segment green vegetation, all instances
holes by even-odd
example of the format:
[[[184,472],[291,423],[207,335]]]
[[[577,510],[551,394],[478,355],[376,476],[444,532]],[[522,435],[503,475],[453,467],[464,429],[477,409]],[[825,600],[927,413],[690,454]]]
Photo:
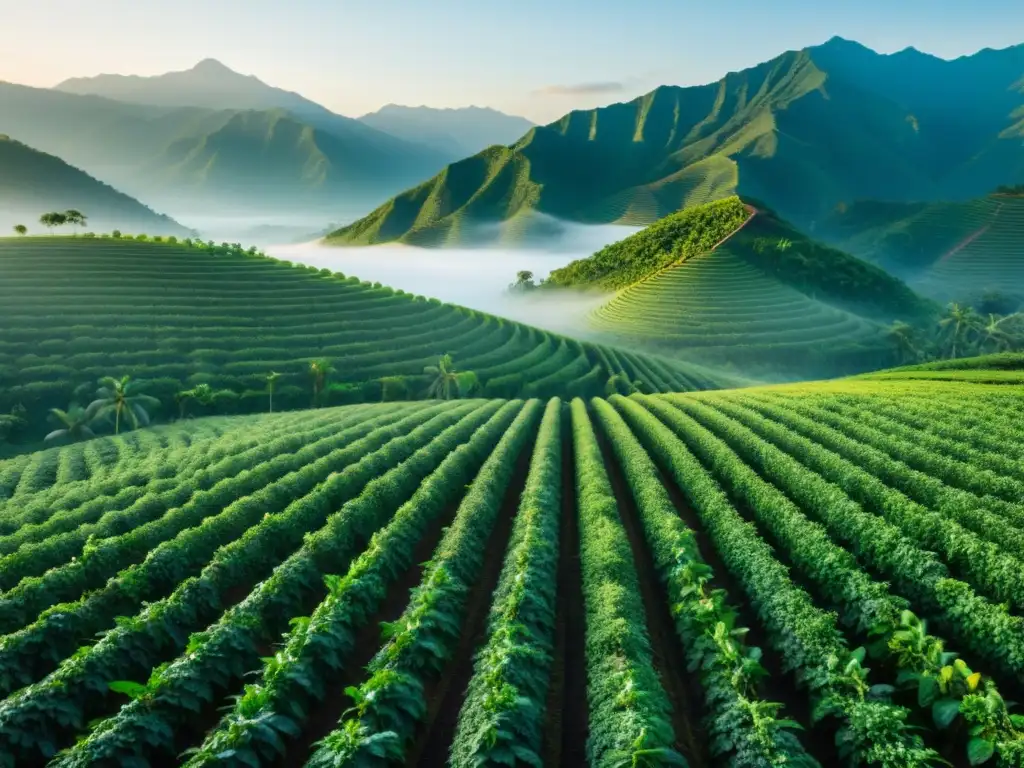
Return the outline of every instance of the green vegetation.
[[[0,344],[0,414],[23,405],[34,434],[42,437],[50,409],[81,401],[79,386],[94,388],[98,378],[128,376],[161,404],[145,404],[147,415],[158,420],[182,416],[175,397],[207,384],[212,401],[200,404],[206,414],[249,412],[433,397],[594,395],[603,393],[610,378],[621,375],[650,392],[714,387],[724,382],[699,367],[574,340],[470,310],[411,295],[329,272],[275,261],[236,245],[126,236],[118,232],[112,237],[0,239],[0,324],[6,329]],[[130,421],[137,411],[121,412]]]
[[[906,359],[887,337],[882,324],[898,317],[910,336],[937,315],[938,308],[919,298],[904,283],[872,265],[814,241],[774,215],[760,210],[747,222],[744,207],[734,198],[676,214],[595,255],[591,266],[585,260],[553,274],[551,281],[598,270],[597,263],[606,263],[608,271],[603,280],[609,286],[628,286],[589,316],[590,325],[617,342],[717,365],[734,365],[747,374],[817,376],[823,377],[886,367]],[[672,221],[704,223],[707,211],[727,207],[734,219],[744,214],[745,224],[710,253],[706,248],[725,239],[717,226],[708,234],[672,226]],[[633,268],[637,264],[669,265],[656,272]],[[688,254],[679,264],[678,251]]]
[[[831,242],[902,277],[919,293],[939,300],[975,304],[982,311],[987,296],[1000,294],[1012,305],[1003,309],[1013,311],[1024,305],[1024,264],[1019,245],[1024,233],[1024,196],[1004,192],[965,202],[910,203],[906,204],[873,202],[857,203],[835,213],[824,222],[820,232]]]
[[[40,211],[55,211],[42,216],[40,223],[49,229],[67,224],[85,226],[87,221],[78,209],[90,210],[94,225],[103,228],[118,226],[144,229],[161,234],[188,235],[187,231],[172,219],[154,212],[141,203],[71,166],[59,158],[39,151],[0,134],[0,207],[4,212],[4,225],[13,227],[20,236],[28,230],[15,222],[23,217],[38,217]]]
[[[572,112],[549,125],[533,128],[510,147],[492,147],[448,166],[433,178],[391,199],[362,219],[329,235],[328,242],[357,245],[393,241],[422,245],[455,245],[502,238],[527,238],[532,229],[546,225],[534,212],[585,223],[649,224],[680,209],[735,195],[760,199],[787,219],[807,229],[824,220],[837,205],[854,200],[959,200],[988,193],[1021,166],[1019,98],[1020,61],[1013,48],[943,61],[918,54],[887,56],[839,39],[821,46],[786,53],[754,67],[729,74],[716,83],[693,87],[662,86],[629,102]]]
[[[103,764],[274,765],[535,764],[739,766],[851,764],[901,768],[950,762],[1015,766],[1024,758],[1024,721],[1005,700],[1024,672],[1024,542],[1022,405],[1009,388],[964,382],[852,380],[742,390],[565,401],[471,399],[354,405],[287,413],[208,418],[63,445],[0,462],[0,767],[49,763],[56,768]]]
[[[709,251],[736,231],[753,213],[738,197],[731,197],[724,200],[693,207],[668,216],[636,234],[605,247],[590,257],[575,261],[564,267],[553,271],[544,284],[551,287],[592,287],[608,289],[619,289],[640,281],[666,268],[685,261]]]

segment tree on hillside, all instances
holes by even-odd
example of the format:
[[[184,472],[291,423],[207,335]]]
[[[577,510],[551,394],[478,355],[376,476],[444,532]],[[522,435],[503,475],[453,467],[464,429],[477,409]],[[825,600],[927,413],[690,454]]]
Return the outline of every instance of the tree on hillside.
[[[475,373],[470,371],[456,371],[452,356],[446,352],[439,358],[438,364],[424,367],[424,373],[433,377],[427,391],[427,397],[447,400],[467,396],[479,388],[479,380]]]
[[[131,380],[130,376],[125,375],[120,380],[110,376],[99,379],[100,386],[96,393],[97,399],[89,407],[98,407],[97,418],[114,414],[115,420],[115,434],[118,434],[123,413],[136,429],[139,425],[146,426],[151,422],[146,407],[158,407],[161,403],[155,398],[138,392],[141,382]]]
[[[64,212],[64,223],[71,225],[76,225],[84,227],[87,225],[87,217],[79,211],[74,209],[70,209]]]
[[[75,440],[87,439],[96,437],[90,426],[100,413],[100,406],[95,402],[87,408],[83,408],[77,405],[73,405],[66,411],[56,408],[50,410],[52,418],[61,426],[45,436],[44,441],[48,442],[65,437]]]
[[[270,372],[266,377],[268,397],[269,399],[269,413],[273,413],[273,397],[276,381],[280,378],[281,374],[274,372]]]
[[[53,227],[57,226],[61,226],[68,222],[65,214],[58,212],[44,213],[40,218],[40,223],[48,228],[52,232]]]
[[[17,234],[21,236],[26,235],[28,230],[26,226],[22,224],[18,224],[13,227],[13,231]]]
[[[946,343],[950,351],[949,358],[956,358],[958,345],[965,341],[970,332],[978,329],[980,324],[978,316],[971,307],[954,302],[950,304],[944,316],[939,322],[940,328],[946,329]]]
[[[527,270],[522,270],[517,272],[516,281],[509,285],[509,291],[516,293],[524,293],[534,289],[538,286],[534,282],[534,272]]]
[[[179,406],[179,419],[185,419],[188,401],[193,401],[198,405],[206,407],[218,404],[226,400],[237,398],[237,393],[229,389],[214,390],[209,383],[201,383],[191,389],[180,391],[175,395],[175,399]]]
[[[902,321],[895,321],[887,330],[886,336],[895,348],[898,360],[902,365],[919,360],[920,352],[916,335],[916,329],[911,325]]]
[[[980,330],[981,335],[980,344],[982,351],[1000,352],[1011,350],[1016,344],[1017,340],[1010,327],[1022,316],[1018,313],[1002,317],[995,314],[990,313]]]
[[[335,370],[328,360],[322,358],[311,361],[309,370],[313,380],[313,401],[315,406],[318,402],[321,395],[324,390],[327,378]]]

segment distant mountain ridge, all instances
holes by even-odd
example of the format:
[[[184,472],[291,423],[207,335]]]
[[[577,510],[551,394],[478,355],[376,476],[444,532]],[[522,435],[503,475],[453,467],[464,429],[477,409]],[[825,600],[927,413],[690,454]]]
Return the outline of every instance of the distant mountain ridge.
[[[474,106],[442,109],[425,106],[414,107],[389,104],[377,111],[360,117],[361,122],[402,139],[422,143],[444,152],[449,152],[460,158],[474,154],[494,145],[506,145],[514,143],[535,125],[525,118],[506,114],[490,108]]]
[[[446,167],[440,174],[392,199],[361,220],[332,234],[332,242],[362,244],[396,240],[421,245],[441,245],[491,237],[496,223],[520,219],[526,229],[534,211],[581,222],[646,224],[682,207],[738,194],[763,200],[784,217],[809,231],[840,202],[874,198],[904,200],[973,197],[1008,181],[1024,159],[1024,45],[949,61],[910,51],[886,56],[837,37],[823,45],[786,53],[750,69],[730,73],[716,83],[692,87],[663,86],[632,101],[591,110],[573,111],[550,125],[533,128],[509,149],[492,148]]]
[[[92,95],[126,102],[168,107],[199,107],[217,110],[230,109],[255,110],[284,109],[303,116],[330,113],[327,109],[297,93],[270,86],[253,75],[243,75],[232,70],[217,60],[208,57],[189,69],[152,76],[109,74],[68,79],[54,86],[54,90],[81,95]]]
[[[138,201],[99,181],[55,156],[41,152],[6,136],[0,135],[0,230],[6,235],[15,224],[24,224],[32,231],[39,229],[38,218],[45,212],[77,209],[88,215],[90,231],[110,231],[116,228],[129,232],[133,230],[150,234],[187,236],[190,232],[172,219],[157,213]]]
[[[331,219],[350,210],[365,211],[405,187],[437,171],[456,156],[387,134],[359,121],[336,114],[298,94],[269,86],[253,76],[243,76],[210,59],[187,71],[152,77],[110,75],[66,81],[53,90],[0,83],[0,131],[61,157],[124,190],[163,206],[226,207],[243,210],[318,210]]]

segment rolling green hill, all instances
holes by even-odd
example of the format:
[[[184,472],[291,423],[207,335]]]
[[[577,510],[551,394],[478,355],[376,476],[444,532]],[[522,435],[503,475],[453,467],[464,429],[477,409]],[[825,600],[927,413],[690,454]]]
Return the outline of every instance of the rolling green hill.
[[[587,259],[553,273],[547,287],[606,286],[622,290],[588,317],[591,326],[620,343],[720,364],[727,363],[768,374],[822,377],[892,365],[894,356],[882,324],[898,318],[912,321],[925,320],[938,309],[882,270],[809,238],[773,214],[744,204],[736,197],[675,213]]]
[[[327,220],[350,209],[365,211],[397,191],[437,171],[454,156],[390,136],[356,120],[336,115],[321,107],[296,113],[283,106],[262,109],[159,106],[118,101],[102,97],[0,83],[0,131],[42,150],[54,154],[133,195],[165,207],[203,211],[228,209],[320,212]]]
[[[329,243],[364,244],[390,241],[435,245],[495,238],[495,222],[529,218],[534,211],[581,222],[647,224],[679,208],[737,194],[761,199],[787,219],[809,229],[840,202],[862,199],[911,200],[972,197],[1014,179],[1005,176],[1024,162],[1024,152],[1018,135],[1024,102],[1024,45],[946,62],[917,52],[884,56],[838,38],[822,46],[787,53],[750,69],[728,74],[720,82],[694,87],[664,86],[627,103],[571,113],[556,122],[530,130],[514,146],[492,148],[447,167],[437,176],[387,202],[363,219],[332,234]],[[969,110],[953,97],[944,102],[936,96],[946,83],[954,94],[969,93]],[[865,60],[873,63],[872,76],[866,76]]]
[[[997,292],[1024,304],[1024,195],[994,194],[967,202],[918,203],[908,204],[871,202],[857,203],[836,211],[821,227],[822,235],[843,248],[902,277],[920,293],[940,300],[976,301],[986,293]]]
[[[39,229],[38,219],[42,213],[72,209],[83,211],[89,218],[89,230],[142,229],[161,234],[187,236],[189,231],[170,218],[157,213],[136,200],[95,179],[57,157],[36,150],[0,134],[0,229],[6,235],[15,224],[23,224],[31,230]]]
[[[524,118],[503,113],[493,109],[473,106],[462,108],[433,108],[425,106],[414,107],[390,104],[357,119],[362,122],[379,130],[410,142],[425,144],[459,159],[475,154],[493,145],[507,145],[515,143],[522,135],[533,127],[533,123]]]
[[[160,417],[176,413],[174,395],[203,383],[224,391],[228,410],[259,411],[268,407],[267,374],[280,372],[274,395],[274,408],[308,407],[314,394],[310,361],[325,358],[335,369],[317,400],[325,404],[425,397],[430,383],[423,370],[449,352],[458,371],[474,371],[486,396],[604,393],[608,386],[628,392],[635,381],[646,391],[672,391],[714,387],[724,383],[699,367],[574,340],[489,315],[330,273],[235,251],[113,239],[31,238],[0,240],[0,415],[22,405],[35,432],[44,427],[48,408],[67,408],[79,386],[94,387],[98,377],[129,375],[149,382],[145,391],[161,399]]]

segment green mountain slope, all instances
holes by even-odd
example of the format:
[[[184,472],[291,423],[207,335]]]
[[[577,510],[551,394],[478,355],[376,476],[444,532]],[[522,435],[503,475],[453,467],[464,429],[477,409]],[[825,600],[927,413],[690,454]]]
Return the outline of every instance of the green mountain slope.
[[[228,250],[110,239],[30,238],[0,240],[0,415],[20,405],[28,409],[32,426],[43,427],[49,407],[66,408],[79,385],[93,385],[99,377],[128,375],[149,381],[148,391],[162,400],[161,417],[175,414],[174,394],[202,383],[230,391],[229,408],[243,412],[263,410],[267,404],[266,377],[272,370],[281,374],[274,395],[275,408],[309,407],[311,394],[310,360],[325,358],[335,367],[322,402],[335,403],[424,398],[430,382],[422,370],[449,352],[458,370],[475,372],[486,396],[601,394],[609,384],[626,391],[635,380],[647,391],[671,391],[714,387],[724,382],[696,366],[575,340],[495,317],[322,271]]]
[[[165,206],[220,207],[280,209],[313,207],[332,217],[341,205],[367,210],[398,190],[440,169],[452,156],[390,136],[356,120],[335,115],[322,108],[299,114],[280,107],[258,110],[155,106],[0,83],[0,131],[61,157],[129,193]],[[233,181],[242,173],[247,181],[244,185]]]
[[[234,112],[222,126],[212,131],[175,140],[144,167],[150,176],[178,187],[230,195],[232,200],[251,199],[283,206],[322,202],[341,196],[372,196],[378,199],[408,180],[422,160],[422,155],[397,142],[376,147],[326,129],[317,128],[282,110]]]
[[[736,197],[675,213],[582,262],[555,272],[547,285],[625,287],[588,317],[592,327],[620,343],[720,365],[728,364],[766,375],[830,376],[888,366],[895,360],[882,324],[896,319],[923,320],[937,309],[883,270],[810,239],[772,213],[743,205]],[[580,280],[597,274],[598,280]]]
[[[474,154],[494,145],[509,145],[515,143],[522,135],[533,127],[533,123],[524,118],[506,114],[490,108],[475,107],[438,109],[425,106],[414,107],[390,104],[377,111],[358,118],[360,122],[404,140],[428,145],[442,152],[461,158]]]
[[[543,285],[554,288],[595,288],[616,289],[623,288],[646,278],[664,268],[714,249],[716,245],[739,229],[753,214],[753,209],[744,204],[738,197],[734,196],[723,200],[692,207],[666,217],[631,236],[607,246],[588,258],[577,260],[564,267],[552,271]]]
[[[1024,195],[994,194],[966,202],[918,203],[910,204],[863,202],[839,209],[822,224],[821,233],[833,243],[902,277],[920,293],[941,300],[975,301],[988,292],[998,292],[1024,302]]]
[[[0,227],[6,234],[14,224],[23,224],[33,230],[39,228],[38,219],[42,213],[72,209],[80,210],[89,217],[89,230],[142,230],[163,234],[187,236],[188,231],[171,218],[158,214],[138,201],[97,180],[59,158],[39,151],[0,134]]]
[[[510,148],[492,148],[448,167],[434,178],[396,197],[362,220],[331,235],[331,242],[361,244],[397,240],[419,245],[494,237],[493,224],[539,212],[582,222],[647,224],[684,206],[738,194],[761,199],[786,218],[809,229],[839,202],[874,198],[904,200],[971,197],[1010,180],[1003,177],[1024,158],[1018,134],[1024,106],[1024,46],[948,61],[913,55],[884,56],[839,39],[821,46],[788,53],[750,69],[729,74],[717,83],[695,87],[663,86],[630,102],[569,114],[553,124],[532,129]],[[936,96],[946,81],[970,93],[974,112]],[[867,77],[861,64],[866,56],[881,74]]]

